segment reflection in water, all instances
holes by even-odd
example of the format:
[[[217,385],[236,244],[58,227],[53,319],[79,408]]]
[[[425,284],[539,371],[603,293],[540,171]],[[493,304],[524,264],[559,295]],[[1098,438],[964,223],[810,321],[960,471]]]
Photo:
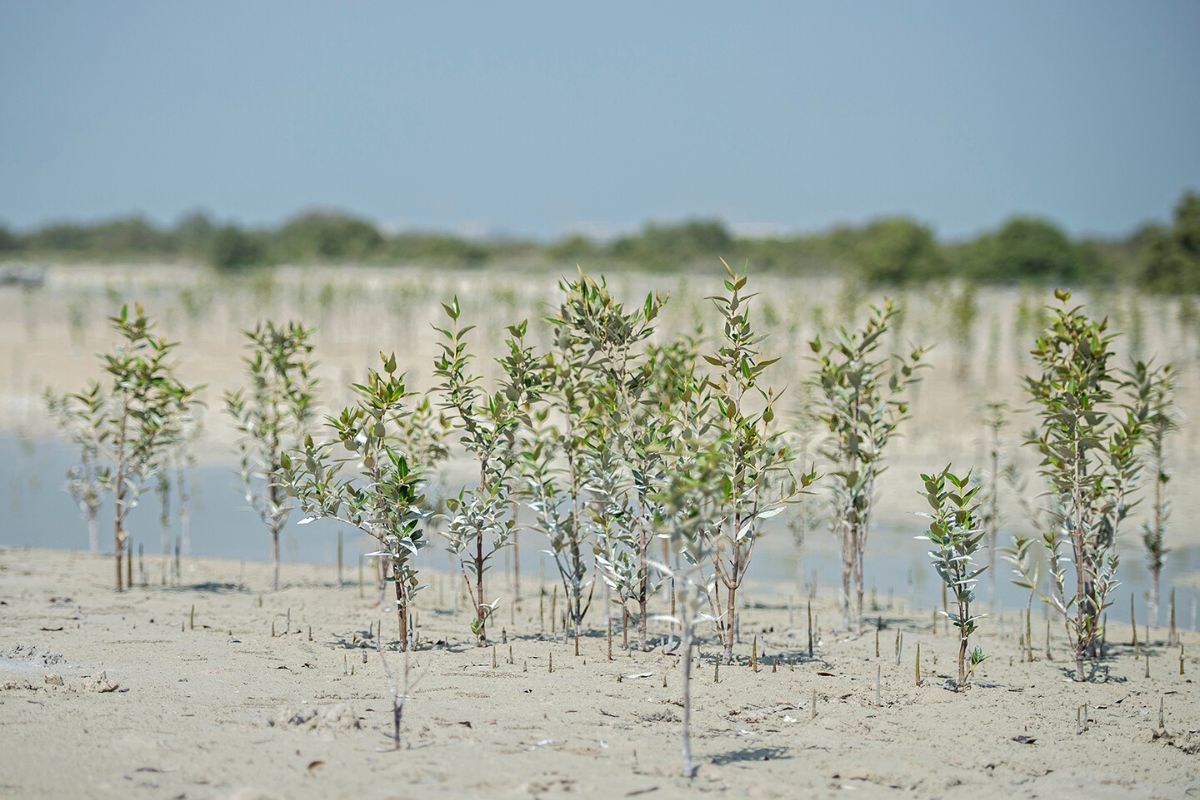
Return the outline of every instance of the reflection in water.
[[[71,447],[56,440],[32,440],[0,435],[0,485],[7,487],[0,515],[0,545],[87,549],[86,527],[64,487],[64,475],[76,455]],[[191,554],[237,560],[266,561],[270,558],[270,537],[245,502],[232,460],[227,467],[198,467],[193,474]],[[918,525],[909,530],[882,527],[872,533],[866,564],[868,594],[885,601],[890,596],[926,609],[940,602],[940,587],[926,561],[924,543],[914,539]],[[838,551],[832,536],[822,529],[809,532],[800,561],[794,549],[792,535],[776,520],[757,545],[751,580],[793,583],[799,596],[802,582],[816,576],[819,587],[833,589],[840,579]],[[283,533],[284,577],[287,563],[335,564],[338,523],[320,520],[306,526],[289,525]],[[1193,628],[1196,599],[1195,578],[1200,566],[1200,547],[1171,550],[1164,576],[1164,594],[1176,585],[1179,625]],[[1144,620],[1148,577],[1136,535],[1126,536],[1115,613],[1124,621],[1129,590],[1137,596],[1139,620]],[[130,515],[130,534],[136,547],[144,545],[151,581],[159,575],[157,562],[149,556],[161,553],[157,498],[150,492]],[[522,532],[521,575],[552,580],[555,571],[536,533]],[[1000,604],[1009,609],[1024,606],[1026,592],[1008,582],[1008,568],[998,561],[997,586]],[[351,578],[358,555],[374,549],[365,537],[351,538],[348,530],[345,561]],[[437,536],[434,545],[421,552],[418,562],[445,570],[448,560]],[[111,529],[105,524],[111,515],[111,504],[101,511],[101,547],[111,549]],[[503,560],[494,567],[493,580],[504,580]],[[982,599],[988,595],[986,576],[977,591]]]

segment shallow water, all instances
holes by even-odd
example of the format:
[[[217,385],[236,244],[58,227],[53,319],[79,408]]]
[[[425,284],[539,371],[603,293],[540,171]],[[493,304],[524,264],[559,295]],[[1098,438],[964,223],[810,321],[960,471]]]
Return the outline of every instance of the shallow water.
[[[64,487],[64,475],[76,456],[71,446],[53,439],[31,439],[0,435],[0,486],[6,487],[0,508],[0,546],[87,549],[86,526]],[[257,517],[246,505],[232,459],[227,466],[198,466],[191,474],[191,555],[264,562],[270,558],[269,538]],[[881,525],[872,533],[865,566],[867,591],[883,602],[890,596],[916,607],[930,608],[940,603],[940,585],[928,564],[923,543],[914,539],[921,526],[916,520],[909,530],[898,524]],[[750,573],[751,581],[793,582],[798,598],[815,575],[817,586],[831,589],[841,580],[837,543],[824,527],[810,531],[799,554],[780,517],[759,541]],[[308,525],[289,524],[282,536],[285,581],[288,563],[334,564],[337,556],[337,523],[321,520]],[[1167,592],[1177,583],[1178,625],[1194,630],[1199,595],[1193,588],[1200,565],[1200,548],[1192,547],[1171,551],[1164,575],[1164,595],[1160,623],[1166,623]],[[148,579],[157,582],[162,571],[158,497],[150,492],[130,514],[128,528],[135,547],[144,546]],[[1135,594],[1139,620],[1144,621],[1148,577],[1140,549],[1129,548],[1122,556],[1121,586],[1114,595],[1114,614],[1126,619],[1129,593]],[[521,573],[526,581],[554,580],[555,569],[537,532],[525,531],[521,535]],[[1004,608],[1024,607],[1027,592],[1009,583],[1008,568],[1001,562],[997,563],[997,602]],[[358,555],[375,549],[365,537],[346,529],[345,559],[347,580],[354,577]],[[445,569],[449,558],[437,539],[419,555],[419,563]],[[101,510],[101,549],[111,553],[110,504]],[[506,574],[510,568],[508,551],[493,567],[493,580]],[[978,590],[980,598],[989,598],[989,584],[985,573]],[[1133,533],[1125,542],[1140,547]],[[178,528],[178,520],[172,520],[172,538]]]

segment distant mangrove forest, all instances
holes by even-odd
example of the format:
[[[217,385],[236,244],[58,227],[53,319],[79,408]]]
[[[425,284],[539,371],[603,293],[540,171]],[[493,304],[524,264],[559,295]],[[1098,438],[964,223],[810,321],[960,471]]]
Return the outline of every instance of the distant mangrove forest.
[[[1030,216],[1014,216],[995,229],[962,241],[943,241],[930,227],[908,216],[885,217],[858,226],[837,226],[823,232],[788,235],[741,235],[719,220],[697,219],[671,224],[647,224],[637,232],[604,240],[575,233],[548,242],[512,237],[470,238],[441,232],[389,231],[366,219],[338,211],[306,211],[275,227],[247,227],[220,221],[203,212],[189,213],[169,227],[137,215],[90,223],[56,222],[22,232],[0,225],[0,261],[191,262],[234,271],[281,264],[447,265],[458,266],[516,265],[557,267],[578,263],[593,269],[686,270],[720,255],[732,263],[746,263],[759,270],[799,274],[838,274],[872,284],[900,284],[959,278],[981,283],[1052,282],[1067,284],[1135,285],[1146,291],[1200,293],[1200,194],[1187,192],[1178,200],[1169,223],[1141,225],[1124,238],[1072,237],[1049,220]]]

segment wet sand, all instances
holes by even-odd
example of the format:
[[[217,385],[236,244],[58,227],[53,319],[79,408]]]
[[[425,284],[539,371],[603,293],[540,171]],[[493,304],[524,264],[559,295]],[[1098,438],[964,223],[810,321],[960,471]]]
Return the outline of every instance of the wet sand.
[[[690,781],[679,776],[681,664],[671,652],[624,652],[618,637],[609,661],[601,606],[594,605],[578,647],[542,629],[536,587],[529,581],[520,609],[502,605],[494,621],[495,652],[472,645],[465,613],[455,613],[454,583],[443,574],[422,573],[431,587],[419,595],[420,649],[408,656],[410,684],[401,751],[390,750],[391,705],[372,626],[380,623],[388,664],[399,677],[406,658],[394,650],[395,618],[375,607],[370,586],[361,595],[351,570],[339,588],[333,568],[286,565],[284,590],[269,592],[269,565],[212,560],[185,560],[181,586],[111,591],[112,560],[66,551],[0,550],[0,790],[6,797],[670,797],[708,793],[739,797],[857,796],[1184,797],[1200,791],[1199,637],[1184,631],[1185,675],[1179,675],[1179,648],[1165,646],[1167,631],[1155,628],[1135,661],[1128,626],[1112,622],[1098,681],[1079,685],[1067,679],[1068,652],[1060,624],[1051,625],[1051,661],[1045,657],[1045,620],[1034,606],[1035,662],[1021,659],[1015,614],[986,619],[978,642],[990,656],[969,691],[956,694],[943,686],[954,672],[955,638],[931,627],[932,609],[882,608],[870,612],[883,626],[859,638],[838,630],[834,596],[819,596],[813,607],[819,631],[810,659],[805,608],[789,607],[786,586],[754,585],[742,614],[738,663],[714,675],[715,641],[706,629],[693,675],[693,745],[700,772]],[[915,686],[914,654],[921,644],[922,686]],[[1087,731],[1076,732],[1082,704],[1088,704]],[[747,664],[753,643],[760,653],[757,673]],[[1157,735],[1160,700],[1165,731]],[[663,623],[651,638],[670,636]]]

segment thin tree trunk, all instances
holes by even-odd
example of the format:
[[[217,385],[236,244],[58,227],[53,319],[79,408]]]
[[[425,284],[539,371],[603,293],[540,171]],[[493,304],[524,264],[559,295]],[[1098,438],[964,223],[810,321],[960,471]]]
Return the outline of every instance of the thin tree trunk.
[[[400,650],[405,653],[408,649],[408,606],[407,593],[399,574],[399,565],[394,563],[393,568],[398,619],[399,641]]]
[[[483,551],[484,545],[482,534],[476,536],[476,559],[475,563],[476,573],[476,588],[477,596],[475,600],[476,610],[476,617],[478,624],[478,644],[482,647],[487,646],[486,619],[483,605],[485,597],[484,592],[484,555]]]
[[[969,646],[969,637],[964,633],[964,629],[960,627],[960,643],[958,651],[958,689],[962,690],[966,684],[966,670],[965,663]],[[970,618],[970,602],[960,595],[957,599],[957,611],[960,622]],[[965,576],[967,570],[956,568],[956,579],[961,581]]]
[[[124,495],[125,491],[125,472],[126,438],[129,410],[128,395],[122,397],[121,420],[114,447],[116,455],[115,476],[113,487],[114,507],[114,520],[116,587],[118,593],[122,591],[122,557],[125,541],[125,533],[123,524],[125,509]]]
[[[1086,680],[1084,665],[1090,643],[1090,636],[1086,634],[1088,618],[1091,612],[1090,604],[1088,600],[1091,576],[1091,563],[1086,551],[1086,541],[1084,527],[1084,507],[1083,492],[1084,470],[1082,446],[1079,431],[1079,423],[1077,419],[1074,424],[1073,450],[1074,458],[1074,471],[1072,491],[1073,517],[1073,543],[1077,582],[1076,591],[1077,625],[1074,644],[1076,668],[1075,680],[1081,682]]]
[[[859,525],[855,539],[856,548],[854,556],[854,577],[856,594],[855,611],[855,632],[861,634],[863,630],[863,602],[865,586],[863,564],[866,533],[864,527]]]
[[[1033,600],[1033,592],[1030,592],[1028,599],[1025,620],[1025,627],[1026,663],[1032,663],[1034,659],[1033,654],[1031,620],[1032,614],[1031,612]]]
[[[693,622],[690,611],[691,597],[691,587],[684,588],[688,594],[684,602],[686,618],[683,627],[683,640],[682,735],[682,752],[683,772],[684,778],[691,778],[696,774],[692,761],[691,742],[690,738],[691,704],[690,682],[691,672],[691,658],[693,646],[693,634],[692,630]]]
[[[125,537],[123,528],[119,520],[116,524],[115,541],[115,560],[116,582],[116,590],[119,594],[123,589],[123,579],[122,558],[124,550],[124,543]]]
[[[612,623],[611,594],[611,589],[607,581],[604,581],[604,597],[605,619],[608,638],[609,660],[611,659]]]
[[[514,603],[519,606],[521,602],[520,575],[519,531],[514,528],[512,536],[513,556],[513,579]],[[513,509],[514,520],[516,517],[516,509],[514,504]]]
[[[390,562],[390,560],[387,556],[383,556],[376,559],[376,577],[378,597],[378,603],[381,607],[386,601],[386,577]],[[454,594],[455,600],[455,611],[457,614],[458,608],[458,599],[459,595],[456,590]],[[453,560],[450,556],[450,565],[453,569]]]
[[[1156,627],[1159,623],[1161,562],[1159,553],[1162,543],[1162,524],[1161,520],[1162,504],[1162,471],[1161,467],[1155,472],[1155,486],[1153,511],[1154,515],[1153,528],[1156,546],[1156,551],[1151,553],[1151,570],[1152,581],[1150,603],[1150,619]],[[1161,454],[1157,459],[1161,465]]]
[[[160,517],[160,537],[162,550],[161,581],[162,585],[167,585],[170,559],[170,527],[169,510],[167,504],[167,494],[160,489],[160,499],[162,506]]]
[[[850,517],[848,521],[850,537],[848,543],[844,543],[843,581],[844,585],[843,610],[847,629],[861,632],[861,588],[859,588],[857,611],[852,621],[850,611],[850,586],[853,575],[855,579],[860,569],[859,559],[863,546],[860,514],[856,493],[852,487],[850,491],[851,499]],[[850,465],[852,474],[858,474],[860,469],[858,462],[859,449],[858,442],[858,425],[860,417],[860,388],[856,386],[852,408]],[[857,579],[854,584],[858,586]]]
[[[123,589],[122,557],[125,545],[125,533],[123,523],[123,517],[124,503],[122,497],[124,490],[123,464],[118,459],[114,492],[114,547],[116,578],[116,591],[120,593]]]
[[[725,623],[721,630],[723,647],[723,662],[727,665],[732,663],[732,652],[735,641],[736,597],[741,571],[741,542],[735,542],[733,546],[733,555],[730,572],[730,580],[725,582],[727,593],[726,602]],[[735,519],[735,532],[739,521]]]
[[[855,528],[853,524],[843,523],[842,552],[842,568],[841,572],[842,584],[840,599],[844,627],[849,631],[852,626],[850,604],[852,577],[854,558],[853,554],[855,550],[854,537]]]
[[[280,583],[280,549],[279,542],[281,531],[287,519],[278,519],[274,511],[279,508],[284,498],[281,496],[282,490],[275,477],[281,468],[276,462],[268,474],[269,485],[268,489],[269,505],[271,516],[270,526],[272,535],[273,581],[273,590],[278,592]],[[278,443],[274,443],[272,452],[279,452]]]
[[[280,584],[280,547],[279,543],[280,537],[280,530],[276,527],[271,530],[272,536],[272,551],[273,573],[273,590],[278,592]]]
[[[638,646],[643,652],[647,650],[648,563],[648,552],[649,542],[644,526],[639,525],[639,544],[638,548],[639,562],[639,585],[638,592],[639,614],[637,631],[638,635]]]
[[[564,589],[567,593],[566,597],[567,605],[573,626],[578,629],[582,621],[582,611],[583,607],[582,592],[583,582],[586,572],[586,567],[582,553],[576,540],[572,537],[569,546],[571,570],[569,586],[564,584]]]
[[[966,682],[965,661],[968,645],[968,639],[964,636],[960,641],[958,656],[958,686],[960,689],[964,687]]]

